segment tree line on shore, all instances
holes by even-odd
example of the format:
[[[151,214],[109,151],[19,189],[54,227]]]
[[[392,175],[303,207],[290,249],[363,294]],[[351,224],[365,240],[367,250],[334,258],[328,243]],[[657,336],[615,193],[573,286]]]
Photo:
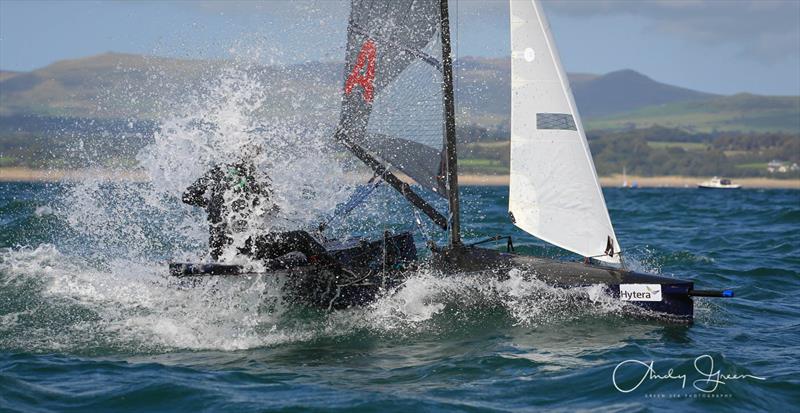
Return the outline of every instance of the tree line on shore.
[[[598,174],[605,176],[626,172],[631,175],[650,176],[668,175],[707,176],[798,178],[800,174],[796,170],[785,173],[772,173],[767,170],[767,164],[775,159],[789,164],[800,163],[800,135],[789,133],[722,132],[692,133],[680,129],[655,126],[650,128],[619,131],[588,131],[587,136]],[[462,128],[462,158],[466,161],[463,170],[475,173],[503,173],[508,168],[509,156],[508,146],[500,143],[508,141],[509,134],[507,130],[486,130],[479,127]]]
[[[800,135],[786,132],[765,133],[743,132],[729,132],[692,133],[681,129],[655,126],[641,129],[602,131],[589,131],[587,135],[598,174],[604,176],[622,173],[623,169],[630,175],[650,176],[663,175],[705,176],[717,175],[733,177],[756,176],[782,178],[800,178],[800,172],[772,173],[767,171],[767,163],[776,160],[800,164]],[[151,122],[64,120],[39,125],[29,119],[7,119],[0,121],[0,167],[61,168],[81,168],[89,166],[130,167],[135,166],[135,157],[139,150],[151,142],[158,125]],[[503,126],[488,128],[468,124],[459,126],[457,131],[462,172],[478,174],[506,174],[509,166],[509,129]]]

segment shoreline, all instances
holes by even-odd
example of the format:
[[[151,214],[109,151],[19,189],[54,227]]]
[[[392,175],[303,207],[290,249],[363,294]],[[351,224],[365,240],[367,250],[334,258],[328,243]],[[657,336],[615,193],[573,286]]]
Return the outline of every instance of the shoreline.
[[[0,168],[0,182],[47,182],[80,181],[90,179],[97,179],[113,181],[145,181],[146,177],[143,171],[106,169],[100,170],[73,170],[51,169],[38,169],[15,167]],[[645,177],[628,175],[628,182],[637,182],[639,188],[695,188],[698,183],[709,179],[711,177],[670,176],[659,176]],[[779,179],[758,177],[732,179],[736,183],[742,185],[744,189],[751,188],[800,189],[800,179]],[[466,186],[507,186],[509,179],[508,175],[484,175],[466,174],[458,176],[460,183]],[[609,176],[603,176],[599,178],[602,187],[621,187],[623,179],[621,173]]]
[[[637,176],[627,175],[628,183],[636,182],[639,188],[696,188],[698,183],[709,180],[711,177],[674,176],[670,175],[662,176]],[[734,183],[742,185],[742,189],[800,189],[800,179],[780,179],[760,177],[743,177],[741,178],[731,178]],[[464,185],[485,186],[508,186],[509,179],[508,175],[459,175],[459,182]],[[599,177],[600,185],[607,188],[622,187],[623,178],[621,174]]]
[[[4,167],[0,169],[0,182],[46,182],[50,183],[61,182],[80,181],[100,178],[101,180],[116,181],[145,181],[145,176],[142,171],[130,170],[104,169],[39,169],[20,167]]]

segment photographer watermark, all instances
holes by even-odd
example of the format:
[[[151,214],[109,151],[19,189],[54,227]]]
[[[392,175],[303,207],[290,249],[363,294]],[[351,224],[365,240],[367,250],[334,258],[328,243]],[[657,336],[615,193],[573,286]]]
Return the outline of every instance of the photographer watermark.
[[[647,381],[667,381],[680,384],[681,390],[692,389],[697,391],[693,393],[649,394],[646,397],[661,398],[694,397],[710,398],[723,397],[730,397],[730,395],[716,392],[731,381],[744,380],[766,380],[766,378],[748,374],[727,374],[721,370],[715,369],[713,356],[708,355],[701,355],[694,359],[694,371],[687,373],[678,373],[672,368],[660,372],[656,370],[654,361],[626,360],[618,364],[614,369],[612,375],[613,384],[618,391],[624,393],[632,393]],[[620,383],[617,376],[631,375],[633,371],[634,382]]]

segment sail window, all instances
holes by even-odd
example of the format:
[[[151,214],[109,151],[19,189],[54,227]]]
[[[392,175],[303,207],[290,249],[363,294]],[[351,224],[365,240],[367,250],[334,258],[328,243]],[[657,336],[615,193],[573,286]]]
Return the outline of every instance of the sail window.
[[[573,116],[571,114],[551,113],[537,113],[537,129],[564,130],[577,130]]]
[[[427,190],[444,197],[448,194],[444,180],[445,116],[443,51],[440,16],[442,0],[353,0],[348,31],[348,44],[345,59],[345,78],[339,127],[340,133],[376,159],[381,165],[398,169]]]

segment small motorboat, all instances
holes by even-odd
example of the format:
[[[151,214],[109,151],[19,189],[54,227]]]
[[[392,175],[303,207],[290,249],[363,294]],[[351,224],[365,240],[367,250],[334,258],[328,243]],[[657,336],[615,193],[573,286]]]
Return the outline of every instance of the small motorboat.
[[[737,184],[733,184],[731,180],[724,178],[714,177],[707,181],[698,184],[698,188],[705,189],[740,189],[741,185]]]

